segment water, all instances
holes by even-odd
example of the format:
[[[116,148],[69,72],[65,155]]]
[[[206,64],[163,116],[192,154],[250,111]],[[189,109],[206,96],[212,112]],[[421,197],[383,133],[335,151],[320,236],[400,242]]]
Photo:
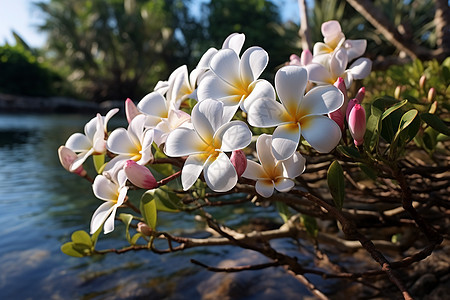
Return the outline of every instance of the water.
[[[244,264],[265,262],[264,258],[249,251],[231,247],[215,247],[191,249],[182,253],[159,255],[147,251],[131,252],[122,255],[112,254],[83,258],[71,258],[60,251],[60,246],[70,240],[71,233],[77,230],[88,231],[91,215],[101,202],[93,194],[89,182],[65,171],[60,165],[56,150],[73,132],[82,132],[84,125],[92,116],[80,116],[0,115],[0,299],[207,299],[215,299],[227,295],[234,299],[274,299],[282,295],[286,299],[298,299],[302,295],[310,295],[305,288],[279,268],[235,274],[212,273],[190,263],[191,257],[213,266],[224,265],[232,261]],[[177,234],[191,234],[204,235],[203,225],[194,220],[195,214],[178,214],[162,213],[158,216],[161,227]],[[101,235],[98,246],[101,250],[110,247],[120,248],[127,245],[123,225],[116,221],[116,230],[107,236]],[[222,220],[234,225],[245,223],[248,217],[230,209],[221,207],[212,212],[220,212]],[[249,204],[239,207],[254,217],[278,218],[273,209],[262,209]],[[297,251],[297,245],[286,241],[276,241],[287,251]]]

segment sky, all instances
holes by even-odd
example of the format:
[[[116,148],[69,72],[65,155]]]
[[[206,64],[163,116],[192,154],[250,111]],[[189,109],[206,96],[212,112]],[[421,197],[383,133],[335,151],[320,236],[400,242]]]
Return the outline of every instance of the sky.
[[[45,34],[38,31],[37,26],[42,23],[42,15],[37,8],[33,7],[33,2],[37,2],[37,0],[0,0],[0,46],[7,42],[11,44],[15,44],[14,39],[12,34],[12,30],[18,33],[26,43],[32,47],[40,47],[45,44],[46,36]],[[273,0],[281,9],[281,13],[283,21],[292,20],[298,23],[299,21],[299,13],[297,4],[297,0]],[[198,3],[205,2],[205,0],[194,0],[194,3]],[[39,0],[42,1],[47,2],[50,0]]]

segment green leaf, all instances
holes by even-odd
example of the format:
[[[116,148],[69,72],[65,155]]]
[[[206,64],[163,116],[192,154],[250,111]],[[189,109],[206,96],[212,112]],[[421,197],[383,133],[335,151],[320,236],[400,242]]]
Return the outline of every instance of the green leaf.
[[[152,190],[153,195],[154,199],[156,202],[156,207],[158,211],[175,212],[179,212],[179,210],[181,206],[181,200],[179,196],[165,187],[161,187],[158,189]]]
[[[105,166],[106,166],[105,161],[105,154],[100,154],[102,155],[93,155],[93,158],[94,166],[98,174],[101,174]]]
[[[401,131],[405,130],[414,120],[418,114],[418,112],[416,109],[412,109],[403,114],[402,118],[400,119],[399,128],[398,130]]]
[[[372,152],[378,143],[379,137],[381,130],[381,126],[382,124],[381,119],[382,111],[378,108],[374,106],[372,106],[370,110],[371,113],[366,123],[366,132],[364,136],[364,143],[366,150],[367,148],[369,152]]]
[[[121,220],[126,226],[126,236],[127,240],[131,245],[131,239],[130,235],[129,230],[130,225],[133,219],[133,215],[124,213],[121,213],[119,216],[119,217]]]
[[[275,206],[279,214],[285,223],[287,222],[290,216],[290,212],[288,207],[285,203],[278,201],[276,201],[275,204]]]
[[[303,215],[302,213],[301,217],[301,221],[306,230],[309,235],[315,238],[317,237],[318,231],[318,227],[317,222],[315,218],[308,215]]]
[[[363,163],[359,163],[358,165],[363,172],[371,179],[375,181],[376,180],[378,176],[377,177],[377,172],[372,168]]]
[[[340,145],[336,148],[338,152],[347,157],[355,159],[360,159],[361,157],[361,156],[359,152],[355,147],[352,147]]]
[[[344,175],[342,167],[338,161],[333,161],[328,170],[327,175],[327,180],[329,189],[333,199],[335,205],[338,209],[342,209],[345,196],[345,186]]]
[[[156,202],[154,201],[154,197],[152,191],[146,191],[148,192],[144,193],[141,199],[140,204],[140,210],[146,223],[150,228],[154,230],[156,228],[157,218],[157,213]]]
[[[135,233],[131,239],[130,242],[131,245],[135,245],[136,244],[138,239],[143,236],[142,235],[142,234],[138,232],[139,233]]]
[[[74,243],[80,244],[84,244],[90,247],[91,245],[92,247],[92,241],[90,235],[86,232],[82,230],[78,230],[80,231],[76,231],[72,234],[71,238]]]
[[[428,113],[424,113],[420,115],[420,118],[431,127],[437,131],[445,135],[450,136],[450,130],[449,128],[440,118],[433,114]]]
[[[64,254],[75,257],[84,257],[85,255],[83,251],[80,252],[79,250],[74,248],[75,243],[73,242],[68,242],[64,244],[63,244],[60,249]]]
[[[94,250],[99,236],[102,230],[102,226],[100,226],[96,232],[91,236],[92,248],[92,250]]]
[[[387,110],[383,112],[382,116],[382,120],[383,120],[387,117],[393,112],[403,106],[409,101],[405,99],[405,100],[402,101],[398,103],[393,106],[388,108]]]

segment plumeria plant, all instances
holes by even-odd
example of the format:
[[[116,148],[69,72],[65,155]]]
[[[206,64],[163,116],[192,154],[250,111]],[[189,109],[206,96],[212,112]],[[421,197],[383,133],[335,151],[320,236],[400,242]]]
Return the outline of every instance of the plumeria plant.
[[[160,81],[152,91],[136,104],[130,99],[124,101],[128,127],[107,131],[107,122],[118,110],[111,110],[104,118],[99,114],[85,125],[85,133],[72,134],[58,152],[62,164],[65,169],[91,181],[94,195],[103,202],[93,214],[89,232],[78,231],[62,247],[63,253],[78,257],[116,252],[147,250],[159,253],[175,252],[194,247],[206,247],[210,245],[233,245],[255,251],[267,257],[268,264],[223,269],[209,267],[198,261],[191,261],[198,265],[216,271],[238,271],[281,266],[302,282],[319,298],[327,297],[303,275],[308,274],[354,280],[370,291],[365,279],[384,274],[406,299],[410,296],[404,281],[395,270],[423,259],[442,243],[441,227],[420,213],[420,208],[447,207],[443,204],[448,197],[443,188],[432,182],[448,173],[448,157],[428,167],[416,163],[410,152],[423,150],[423,132],[434,130],[434,150],[425,149],[431,160],[448,150],[449,127],[439,117],[445,107],[434,101],[414,101],[387,96],[369,100],[360,81],[371,73],[371,61],[364,57],[366,40],[347,40],[337,20],[322,24],[324,41],[316,44],[312,52],[305,48],[299,57],[293,53],[286,65],[277,70],[273,84],[261,78],[270,56],[262,47],[252,46],[241,53],[245,40],[244,34],[234,32],[224,42],[221,49],[210,48],[203,56],[195,69],[189,73],[186,66],[181,66],[165,81]],[[208,206],[240,205],[245,202],[265,209],[276,208],[284,223],[277,229],[242,233],[223,224],[207,211]],[[158,230],[158,212],[184,213],[195,210],[218,236],[195,239]],[[336,244],[338,249],[349,252],[362,248],[380,267],[363,270],[341,270],[329,259],[326,252],[335,250]],[[322,261],[316,268],[306,268],[295,257],[272,245],[270,240],[288,238],[316,245],[315,258]],[[97,249],[96,242],[101,233],[109,234],[121,221],[125,224],[127,244],[118,249]],[[412,248],[413,243],[400,239],[408,233],[418,235],[427,243],[424,249],[392,261],[382,251]],[[431,178],[421,184],[433,188],[435,205],[426,205],[427,197],[411,187],[420,182],[420,168],[427,168]],[[375,234],[374,229],[402,223],[400,231],[384,235]],[[83,166],[92,155],[97,175],[92,181]],[[136,200],[126,194],[131,190],[142,190],[141,198]],[[366,208],[370,203],[385,204],[379,211]],[[326,232],[331,227],[344,234],[340,237]],[[161,241],[167,241],[167,248],[162,246]]]

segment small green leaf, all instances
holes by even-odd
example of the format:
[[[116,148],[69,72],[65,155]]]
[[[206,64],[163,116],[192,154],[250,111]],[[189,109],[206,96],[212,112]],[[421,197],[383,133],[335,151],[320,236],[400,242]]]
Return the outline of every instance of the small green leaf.
[[[318,227],[317,222],[315,218],[308,215],[303,215],[302,213],[301,217],[301,221],[307,232],[310,236],[316,238],[318,234]]]
[[[94,166],[98,174],[100,174],[102,173],[105,166],[106,166],[105,161],[105,154],[100,154],[102,155],[93,155],[93,158]]]
[[[136,244],[138,239],[143,236],[142,235],[142,234],[138,232],[139,233],[135,233],[131,239],[130,242],[131,245],[135,245]]]
[[[153,192],[153,196],[156,202],[156,207],[158,211],[175,212],[179,212],[180,204],[181,200],[179,196],[165,187],[161,187],[158,189],[156,189],[151,192]]]
[[[154,199],[152,191],[148,191],[142,196],[140,204],[140,210],[143,216],[146,223],[150,228],[154,230],[156,228],[157,218],[157,214],[156,203]]]
[[[414,120],[418,114],[418,112],[416,109],[412,109],[403,114],[402,118],[400,120],[399,129],[397,130],[401,131],[405,130]]]
[[[133,215],[124,213],[121,213],[119,216],[119,217],[126,226],[126,236],[127,240],[131,245],[131,239],[130,235],[129,230],[130,225],[133,219]]]
[[[84,253],[79,251],[74,248],[75,243],[73,242],[68,242],[64,244],[60,247],[61,251],[67,255],[75,257],[83,257],[85,256]]]
[[[445,135],[450,136],[450,130],[449,128],[440,118],[433,114],[428,113],[424,113],[420,115],[420,118],[431,127],[437,131]]]
[[[275,204],[275,206],[279,214],[285,223],[287,222],[290,216],[290,212],[288,207],[285,203],[278,201],[276,201]]]
[[[358,151],[355,147],[352,147],[340,145],[336,148],[338,152],[347,157],[355,159],[360,159],[361,157],[360,153]]]
[[[328,170],[327,175],[327,180],[329,189],[336,207],[339,209],[342,209],[345,196],[345,186],[344,175],[342,167],[338,161],[333,161]]]
[[[92,250],[94,250],[99,236],[102,230],[102,226],[100,226],[96,232],[91,236],[92,248]]]
[[[82,230],[78,230],[80,231],[76,231],[72,234],[71,238],[74,243],[80,244],[84,244],[90,247],[91,245],[92,247],[92,241],[90,235],[86,232]]]
[[[377,178],[377,172],[372,168],[363,163],[360,163],[358,164],[360,168],[364,173],[365,174],[371,179],[375,181]]]
[[[402,101],[390,107],[385,111],[383,112],[382,116],[382,120],[383,120],[387,117],[393,112],[403,106],[409,101],[405,99],[405,100]]]

